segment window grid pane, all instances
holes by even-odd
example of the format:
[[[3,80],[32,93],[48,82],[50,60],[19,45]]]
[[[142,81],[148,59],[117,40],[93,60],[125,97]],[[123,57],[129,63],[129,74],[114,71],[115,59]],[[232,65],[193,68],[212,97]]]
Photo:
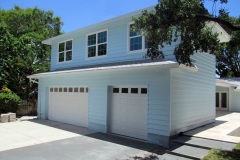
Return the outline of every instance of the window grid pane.
[[[80,89],[81,94],[82,93],[84,93],[84,88],[82,86]]]
[[[93,45],[97,44],[96,43],[96,34],[92,34],[94,35],[89,35],[88,38],[88,46]]]
[[[141,94],[147,94],[147,88],[141,88]]]
[[[78,92],[78,87],[75,87],[74,90],[74,92]]]
[[[142,48],[142,36],[140,37],[130,38],[130,51],[139,50],[143,49]]]
[[[107,31],[102,32],[98,33],[98,44],[101,43],[107,42]]]
[[[59,46],[59,52],[61,52],[65,50],[65,43],[63,42],[64,43],[60,43]]]
[[[60,52],[62,53],[59,53],[59,62],[63,62],[64,60],[64,52]]]
[[[62,92],[62,88],[59,88],[59,92]]]
[[[88,57],[95,57],[96,55],[96,46],[90,46],[92,47],[88,47]]]
[[[137,94],[138,92],[138,88],[131,88],[131,93]]]
[[[119,93],[119,88],[113,88],[113,93]]]
[[[128,88],[122,88],[122,93],[128,93]]]
[[[131,24],[130,27],[130,32],[129,36],[132,37],[137,36],[139,36],[143,33],[139,30],[133,30],[133,28],[134,24]]]
[[[66,61],[68,61],[72,60],[72,51],[67,51],[66,54]]]
[[[72,40],[68,41],[66,43],[66,50],[72,50]]]
[[[98,45],[98,56],[106,55],[107,51],[107,44],[100,44],[102,45]]]

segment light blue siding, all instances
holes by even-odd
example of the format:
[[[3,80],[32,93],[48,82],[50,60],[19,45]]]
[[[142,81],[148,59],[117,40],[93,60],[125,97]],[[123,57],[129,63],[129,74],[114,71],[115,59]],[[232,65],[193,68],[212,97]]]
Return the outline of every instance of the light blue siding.
[[[108,91],[110,86],[148,86],[148,119],[147,123],[148,125],[147,129],[149,134],[168,136],[170,124],[169,118],[170,86],[170,69],[161,69],[163,70],[157,69],[140,69],[130,70],[132,69],[124,70],[101,71],[83,72],[76,74],[68,74],[60,76],[58,75],[40,78],[39,93],[39,111],[41,111],[45,118],[47,118],[48,104],[48,88],[52,86],[89,86],[89,112],[88,114],[89,128],[92,129],[103,132],[107,132],[108,120],[108,103],[109,93]]]
[[[215,84],[215,56],[203,53],[197,53],[193,57],[196,61],[195,65],[198,67],[198,72],[193,73],[179,69],[171,69],[171,102],[170,108],[171,116],[171,136],[178,133],[210,122],[215,119],[215,89],[216,91]]]
[[[74,67],[78,67],[92,65],[102,64],[106,63],[110,63],[140,60],[144,60],[144,56],[147,51],[141,51],[133,53],[128,53],[128,31],[129,23],[132,22],[132,17],[127,17],[129,18],[119,19],[113,23],[113,22],[98,26],[86,28],[76,33],[64,36],[60,38],[53,40],[52,44],[51,55],[51,71],[58,69],[65,69]],[[87,58],[87,34],[99,31],[105,29],[109,30],[108,32],[107,56],[92,58]],[[73,38],[73,44],[72,61],[68,62],[58,63],[58,43],[64,41],[68,40]],[[173,53],[173,47],[177,44],[174,41],[171,46],[165,46],[163,50],[165,55],[165,60],[175,60]]]

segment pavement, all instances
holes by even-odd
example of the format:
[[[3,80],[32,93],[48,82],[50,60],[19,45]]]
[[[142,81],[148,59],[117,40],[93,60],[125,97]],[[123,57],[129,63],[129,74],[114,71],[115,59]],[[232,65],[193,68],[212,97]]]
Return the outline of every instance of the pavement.
[[[0,123],[0,159],[7,160],[23,160],[27,159],[42,160],[64,160],[68,159],[75,160],[96,160],[94,159],[103,160],[178,160],[201,159],[206,155],[211,148],[218,148],[226,150],[232,150],[236,143],[236,141],[232,142],[234,138],[238,141],[238,137],[230,135],[240,126],[239,121],[240,113],[218,113],[217,121],[215,123],[207,125],[185,133],[183,136],[178,136],[171,139],[169,148],[165,148],[152,144],[123,137],[95,132],[82,127],[62,123],[48,120],[34,119],[37,117],[24,117],[15,122],[5,123]],[[220,126],[224,124],[226,126]]]
[[[126,159],[130,159],[136,155],[144,155],[158,146],[144,142],[138,141],[117,136],[94,132],[85,128],[47,120],[42,120],[37,119],[33,120],[28,120],[6,123],[0,123],[0,159],[9,160],[16,160],[14,159],[23,160],[27,159],[42,160],[48,159],[55,160],[67,160],[65,159],[77,160],[92,159],[107,160],[120,159],[118,160]]]
[[[223,141],[235,143],[240,143],[240,137],[238,136],[234,136],[234,134],[231,134],[235,131],[239,131],[239,133],[238,134],[235,132],[235,135],[237,135],[240,134],[240,113],[234,112],[217,111],[216,114],[216,120],[215,122],[198,128],[184,133],[186,135],[196,137],[211,139],[221,141]]]

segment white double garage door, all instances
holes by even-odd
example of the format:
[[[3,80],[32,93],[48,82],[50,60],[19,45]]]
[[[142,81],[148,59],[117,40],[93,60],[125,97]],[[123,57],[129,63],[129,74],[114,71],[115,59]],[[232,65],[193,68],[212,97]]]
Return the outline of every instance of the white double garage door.
[[[110,131],[113,133],[126,136],[142,139],[147,139],[147,124],[148,102],[148,91],[147,87],[112,87],[110,92],[110,105],[109,109]],[[88,127],[88,87],[50,87],[49,92],[49,102],[48,119],[52,120],[75,125],[86,127]]]

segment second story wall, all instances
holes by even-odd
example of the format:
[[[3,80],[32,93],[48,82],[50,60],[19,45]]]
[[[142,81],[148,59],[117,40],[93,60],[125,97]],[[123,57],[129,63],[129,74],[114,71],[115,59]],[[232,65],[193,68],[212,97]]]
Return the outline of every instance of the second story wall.
[[[132,17],[140,14],[140,11],[135,14],[133,13],[102,22],[97,24],[64,34],[60,36],[50,39],[52,47],[51,52],[51,71],[58,70],[69,69],[87,66],[121,62],[132,61],[145,60],[144,56],[146,53],[144,37],[135,33],[130,34],[130,26],[132,23]],[[61,51],[59,51],[59,44],[66,45],[66,43],[70,43],[72,40],[72,47],[70,51],[72,52],[72,60],[67,61],[63,62],[59,62],[59,56]],[[106,55],[98,56],[88,57],[88,51],[90,46],[95,46],[95,48],[100,48],[106,46]],[[165,60],[175,60],[173,53],[174,48],[177,43],[172,43],[172,45],[164,47]],[[98,37],[101,42],[102,46],[98,45],[99,44],[94,45],[93,41],[98,44]],[[140,50],[130,51],[130,40],[132,45],[132,50],[136,49]],[[142,45],[142,49],[139,49],[141,46],[139,48],[140,43]],[[66,54],[62,60],[65,59],[66,61]],[[67,50],[65,45],[65,51]],[[63,52],[61,56],[64,54]]]

